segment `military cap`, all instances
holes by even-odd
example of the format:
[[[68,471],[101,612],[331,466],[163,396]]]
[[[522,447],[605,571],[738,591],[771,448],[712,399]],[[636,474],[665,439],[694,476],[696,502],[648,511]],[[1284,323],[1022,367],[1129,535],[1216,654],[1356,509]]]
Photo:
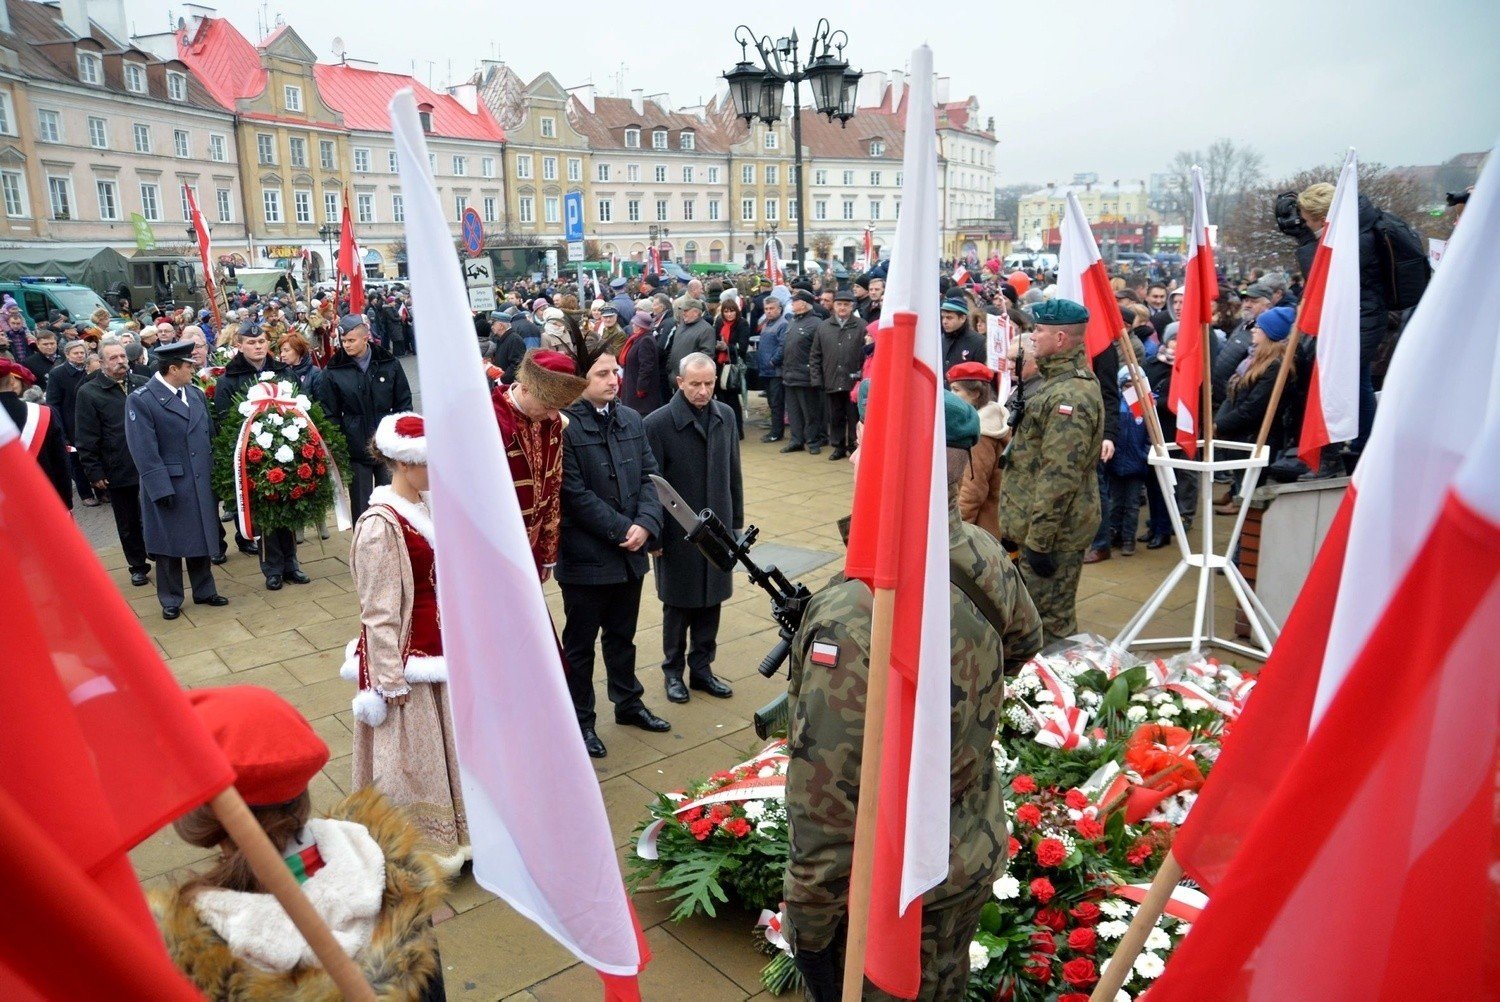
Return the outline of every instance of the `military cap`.
[[[625,288],[627,284],[627,279],[623,277],[615,277],[609,284],[611,289],[619,290]]]
[[[196,345],[194,341],[181,341],[157,347],[152,354],[156,362],[182,362],[191,361],[194,349]]]
[[[359,313],[351,313],[341,318],[339,323],[340,333],[349,333],[361,327],[368,327],[368,323],[363,315]]]
[[[1057,298],[1034,305],[1031,312],[1036,323],[1054,326],[1064,326],[1087,323],[1090,315],[1087,309],[1080,304],[1068,299]]]

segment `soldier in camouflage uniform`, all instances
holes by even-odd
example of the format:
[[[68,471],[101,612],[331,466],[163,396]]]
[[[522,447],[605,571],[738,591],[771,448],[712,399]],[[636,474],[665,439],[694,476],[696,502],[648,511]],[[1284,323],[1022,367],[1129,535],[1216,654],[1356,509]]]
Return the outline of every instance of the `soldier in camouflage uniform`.
[[[1100,504],[1095,469],[1102,445],[1103,411],[1101,389],[1085,355],[1084,334],[1089,315],[1085,307],[1068,300],[1056,299],[1036,305],[1033,314],[1037,326],[1032,336],[1041,385],[1027,393],[1024,416],[1014,433],[1000,505],[1001,537],[1021,550],[1021,576],[1043,620],[1046,644],[1076,633],[1076,594],[1084,554],[1099,524]]]
[[[950,392],[951,401],[968,412],[968,436],[955,435],[954,417],[948,420],[949,456],[950,564],[971,579],[993,607],[986,616],[957,584],[950,584],[953,735],[950,827],[953,849],[948,880],[923,896],[922,983],[919,999],[962,999],[969,972],[968,950],[993,881],[1005,863],[1007,838],[1003,784],[994,765],[992,747],[1000,722],[1005,674],[1013,674],[1041,648],[1041,623],[1014,566],[991,534],[961,521],[956,509],[956,487],[978,433],[977,414]],[[789,862],[785,883],[785,931],[814,1002],[839,997],[862,746],[873,595],[862,581],[847,581],[830,585],[811,600],[793,644],[789,691],[792,700],[786,799],[789,822]],[[889,998],[866,983],[864,998]],[[998,614],[1004,635],[990,622]]]

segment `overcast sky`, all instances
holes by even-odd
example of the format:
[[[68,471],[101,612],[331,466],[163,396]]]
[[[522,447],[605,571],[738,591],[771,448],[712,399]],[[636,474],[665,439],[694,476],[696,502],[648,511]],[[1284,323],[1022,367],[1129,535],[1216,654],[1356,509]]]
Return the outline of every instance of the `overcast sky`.
[[[1074,172],[1094,171],[1104,180],[1145,178],[1183,148],[1199,148],[1223,135],[1259,148],[1273,176],[1336,159],[1352,144],[1364,160],[1398,164],[1438,163],[1459,152],[1486,148],[1500,138],[1500,0],[1259,0],[1246,4],[1212,4],[1194,0],[1072,0],[1054,4],[948,4],[900,0],[664,5],[581,2],[480,4],[451,0],[405,3],[329,0],[301,4],[221,0],[216,7],[254,41],[258,18],[284,17],[323,60],[332,59],[332,39],[341,35],[351,56],[440,85],[465,80],[480,58],[503,58],[526,80],[548,70],[566,87],[593,81],[604,96],[641,87],[647,94],[666,91],[677,106],[708,100],[740,53],[731,36],[744,16],[758,33],[781,36],[795,27],[805,46],[821,14],[850,35],[846,57],[864,71],[904,69],[913,44],[930,43],[937,72],[950,77],[953,98],[973,93],[997,123],[999,184],[1068,180]],[[156,32],[186,9],[150,0],[126,0],[133,31]]]

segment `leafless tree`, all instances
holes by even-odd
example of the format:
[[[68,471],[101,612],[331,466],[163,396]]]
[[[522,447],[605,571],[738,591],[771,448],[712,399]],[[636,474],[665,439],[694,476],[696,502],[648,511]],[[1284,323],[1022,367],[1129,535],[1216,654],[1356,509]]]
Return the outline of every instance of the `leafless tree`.
[[[1175,197],[1176,209],[1184,226],[1190,225],[1192,212],[1191,187],[1191,168],[1196,165],[1202,169],[1205,196],[1210,223],[1222,223],[1237,206],[1247,192],[1262,182],[1264,174],[1264,157],[1249,144],[1237,144],[1229,138],[1216,139],[1206,150],[1184,150],[1177,153],[1167,168],[1172,177],[1170,186]]]

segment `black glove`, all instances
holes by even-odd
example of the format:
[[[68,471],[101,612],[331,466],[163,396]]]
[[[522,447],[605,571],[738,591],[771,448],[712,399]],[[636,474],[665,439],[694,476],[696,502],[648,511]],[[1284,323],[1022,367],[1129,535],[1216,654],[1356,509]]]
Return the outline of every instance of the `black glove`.
[[[1051,578],[1057,571],[1057,562],[1055,557],[1050,553],[1037,552],[1027,547],[1022,547],[1022,555],[1034,573],[1043,578]]]
[[[173,508],[175,503],[174,496],[169,495],[156,499],[155,504],[162,509],[169,510]]]
[[[842,952],[836,942],[819,951],[799,949],[794,956],[795,965],[802,977],[806,991],[813,1002],[834,1002],[841,998],[843,977]]]

